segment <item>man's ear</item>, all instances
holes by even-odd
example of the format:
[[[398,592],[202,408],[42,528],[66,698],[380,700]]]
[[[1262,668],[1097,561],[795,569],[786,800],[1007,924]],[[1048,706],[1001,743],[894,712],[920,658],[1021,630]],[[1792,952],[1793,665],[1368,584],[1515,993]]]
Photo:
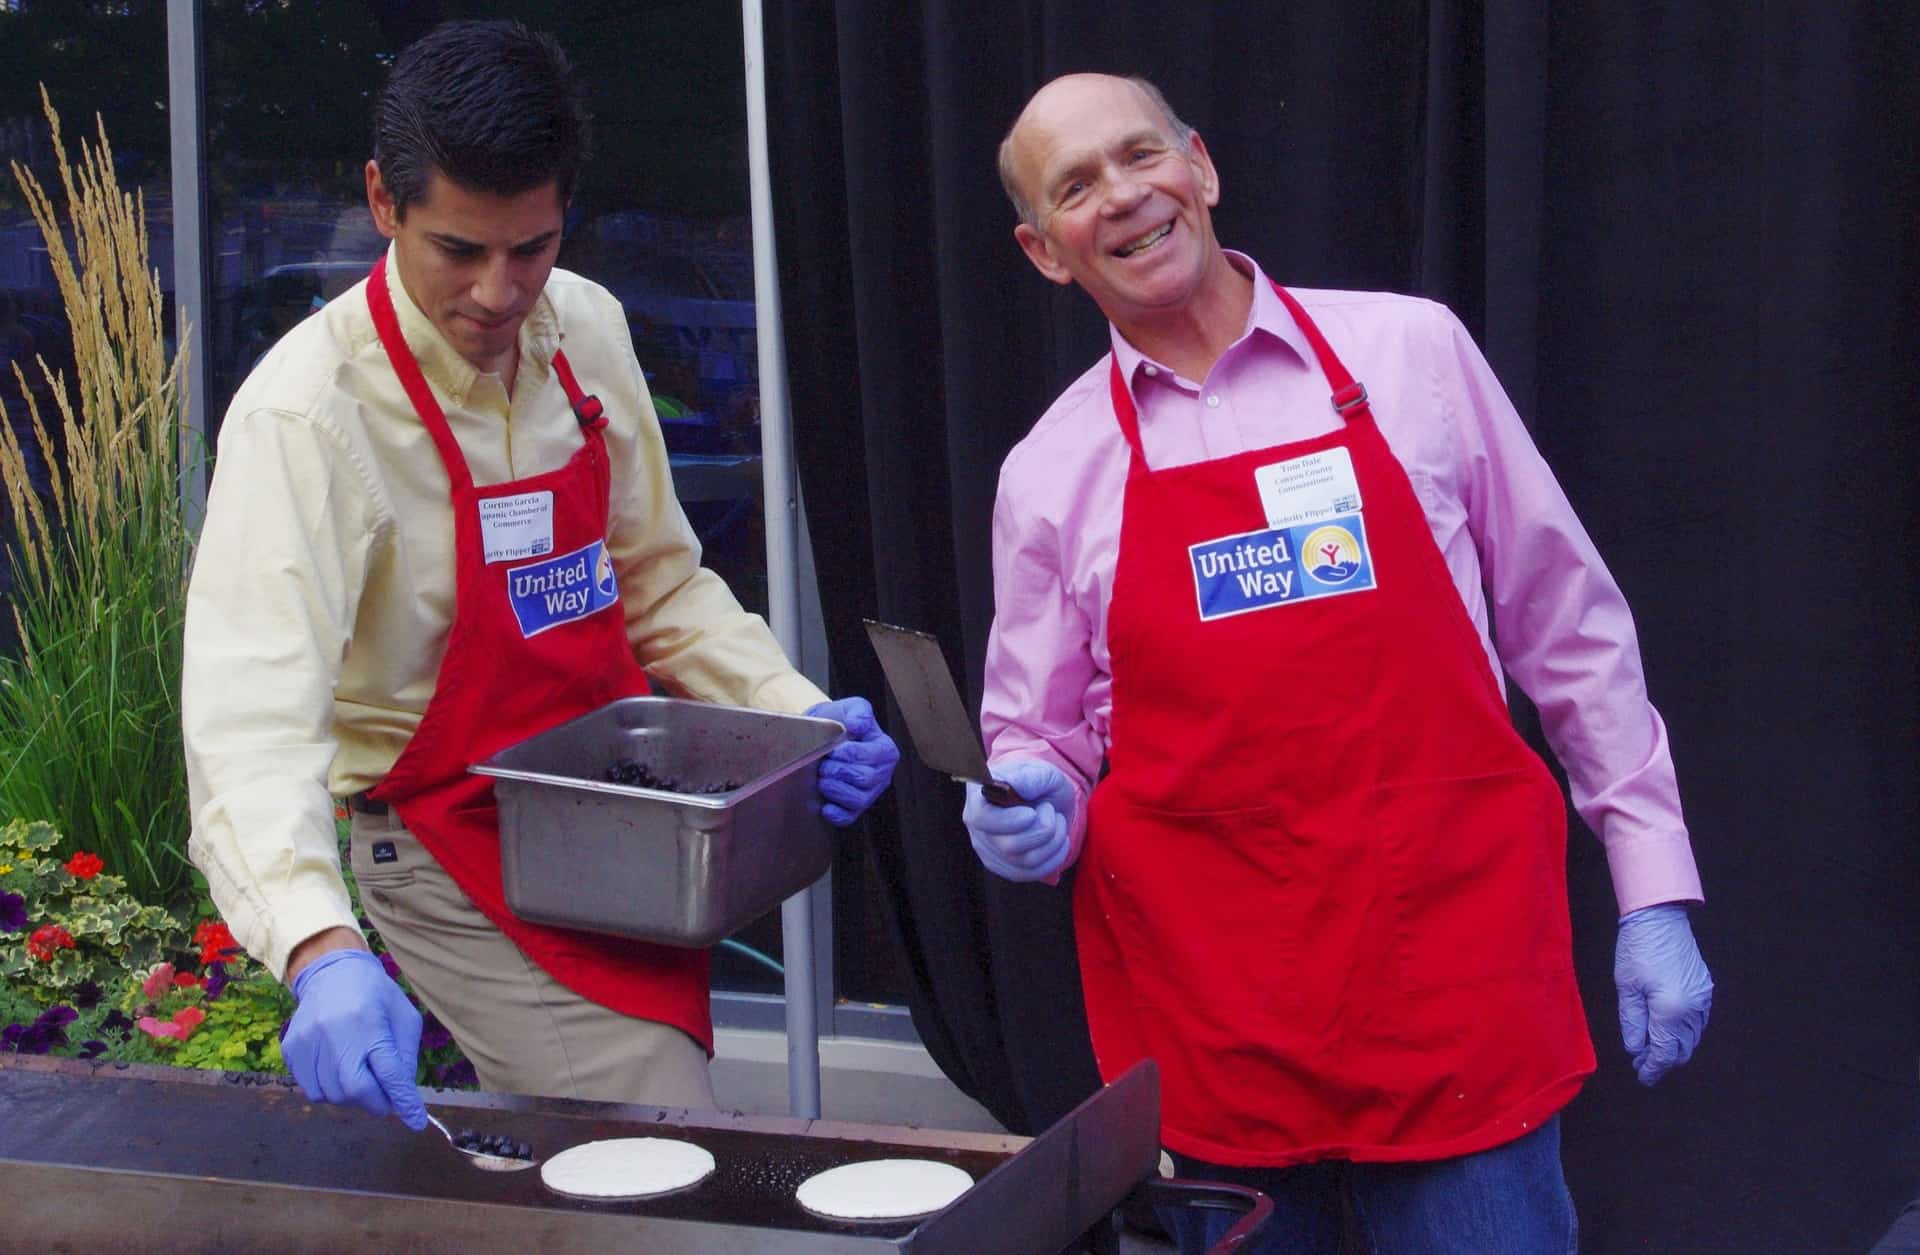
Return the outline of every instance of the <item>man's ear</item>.
[[[1196,132],[1190,136],[1188,160],[1196,169],[1204,202],[1209,208],[1217,207],[1220,195],[1219,177],[1201,136]]]
[[[1014,234],[1023,251],[1034,266],[1044,277],[1058,284],[1069,285],[1074,281],[1072,275],[1054,256],[1048,241],[1040,231],[1029,223],[1023,222],[1015,227]]]
[[[368,204],[375,226],[385,238],[393,239],[398,235],[400,227],[400,215],[393,197],[384,184],[377,162],[369,158],[365,167],[365,176]]]

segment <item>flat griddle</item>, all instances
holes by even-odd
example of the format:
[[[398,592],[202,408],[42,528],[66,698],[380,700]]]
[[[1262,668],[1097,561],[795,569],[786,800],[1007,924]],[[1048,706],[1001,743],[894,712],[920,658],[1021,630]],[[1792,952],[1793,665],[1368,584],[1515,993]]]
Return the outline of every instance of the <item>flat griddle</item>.
[[[1058,1250],[1100,1222],[1157,1165],[1158,1076],[1150,1061],[1139,1064],[1037,1138],[430,1090],[427,1102],[451,1125],[511,1134],[543,1156],[594,1139],[646,1136],[678,1137],[707,1147],[718,1161],[715,1174],[691,1190],[652,1199],[601,1204],[567,1199],[546,1190],[537,1171],[492,1174],[471,1168],[433,1131],[413,1135],[398,1122],[309,1101],[283,1078],[0,1056],[0,1196],[7,1198],[6,1241],[39,1250],[336,1251],[341,1249],[746,1252],[915,1252],[924,1255],[985,1255]],[[855,1161],[895,1157],[935,1159],[964,1169],[976,1184],[945,1210],[917,1221],[844,1223],[807,1213],[792,1197],[799,1182],[819,1171]]]

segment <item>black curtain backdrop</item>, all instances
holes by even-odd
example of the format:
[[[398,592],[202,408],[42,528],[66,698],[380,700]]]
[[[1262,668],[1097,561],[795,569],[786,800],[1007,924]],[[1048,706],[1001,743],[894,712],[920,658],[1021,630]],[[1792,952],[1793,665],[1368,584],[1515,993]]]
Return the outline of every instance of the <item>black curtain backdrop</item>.
[[[798,449],[840,691],[883,692],[858,620],[867,613],[938,632],[975,701],[992,605],[988,524],[999,462],[1065,382],[1105,350],[1104,325],[1085,296],[1044,283],[1018,253],[994,171],[994,147],[1030,92],[1059,72],[1145,73],[1205,136],[1224,182],[1218,233],[1286,283],[1415,291],[1450,303],[1476,333],[1636,610],[1652,693],[1667,720],[1709,902],[1694,924],[1719,986],[1713,1020],[1697,1061],[1650,1092],[1633,1081],[1614,1024],[1612,895],[1600,846],[1575,822],[1570,861],[1577,957],[1602,1068],[1565,1120],[1565,1156],[1589,1251],[1863,1251],[1920,1183],[1920,848],[1916,398],[1920,281],[1920,6],[1880,3],[1634,5],[1572,0],[1550,6],[1331,0],[1205,8],[1115,0],[769,5],[768,68],[784,304]],[[1083,1028],[1066,893],[999,882],[978,869],[959,821],[960,789],[908,759],[891,805],[866,831],[924,1040],[952,1079],[1017,1131],[1043,1128],[1097,1084]]]

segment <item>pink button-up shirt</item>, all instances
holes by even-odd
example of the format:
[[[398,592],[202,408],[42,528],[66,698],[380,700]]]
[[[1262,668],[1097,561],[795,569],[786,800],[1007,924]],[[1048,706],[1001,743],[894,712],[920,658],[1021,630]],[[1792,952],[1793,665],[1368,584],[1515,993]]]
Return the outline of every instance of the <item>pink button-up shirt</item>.
[[[1411,479],[1437,544],[1496,675],[1508,674],[1537,705],[1546,737],[1567,773],[1576,809],[1605,845],[1619,910],[1703,896],[1682,814],[1664,723],[1648,700],[1634,625],[1626,602],[1485,360],[1450,310],[1428,300],[1389,294],[1292,289],[1344,363],[1367,388],[1378,427]],[[1064,770],[1079,790],[1072,839],[1075,857],[1084,838],[1085,801],[1108,744],[1112,693],[1107,623],[1130,452],[1111,409],[1108,362],[1103,357],[1061,395],[1003,463],[993,525],[996,614],[987,654],[981,725],[991,761],[1041,757]],[[1339,421],[1309,345],[1251,258],[1228,254],[1255,282],[1247,329],[1197,383],[1143,356],[1114,329],[1112,350],[1137,406],[1144,452],[1155,469],[1214,459],[1323,434]]]

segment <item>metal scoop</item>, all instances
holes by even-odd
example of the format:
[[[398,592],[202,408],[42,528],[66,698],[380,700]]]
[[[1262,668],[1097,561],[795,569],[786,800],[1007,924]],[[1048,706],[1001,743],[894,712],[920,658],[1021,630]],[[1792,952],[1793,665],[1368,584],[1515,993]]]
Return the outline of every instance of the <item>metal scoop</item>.
[[[475,1150],[462,1146],[444,1123],[428,1112],[425,1118],[442,1133],[451,1147],[470,1160],[475,1167],[488,1171],[511,1172],[533,1167],[538,1163],[537,1159],[506,1156]]]

